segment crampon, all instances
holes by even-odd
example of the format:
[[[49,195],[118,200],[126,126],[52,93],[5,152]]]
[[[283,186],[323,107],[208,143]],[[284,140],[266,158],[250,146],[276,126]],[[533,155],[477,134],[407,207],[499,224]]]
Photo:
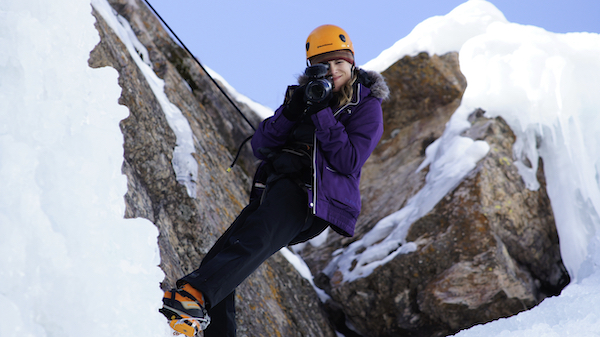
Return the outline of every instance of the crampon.
[[[200,332],[205,330],[210,323],[210,319],[205,318],[189,317],[186,315],[182,315],[178,312],[175,311],[170,308],[163,308],[159,310],[169,319],[169,326],[175,331],[174,335],[182,334],[186,336],[191,337],[198,336]]]

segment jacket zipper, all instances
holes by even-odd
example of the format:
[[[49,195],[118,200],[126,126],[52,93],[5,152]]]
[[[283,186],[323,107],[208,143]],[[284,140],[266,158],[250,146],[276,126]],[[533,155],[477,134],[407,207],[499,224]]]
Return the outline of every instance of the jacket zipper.
[[[317,144],[316,133],[313,136],[313,164],[312,162],[313,170],[313,178],[312,191],[313,195],[312,202],[312,209],[313,215],[316,215],[317,203],[317,172],[316,167],[317,167],[316,163],[317,159],[316,153],[317,149]],[[339,114],[345,109],[351,105],[357,106],[360,101],[360,96],[361,86],[360,84],[356,87],[358,88],[357,95],[357,101],[348,103],[336,111],[333,115],[335,118]]]
[[[316,166],[317,168],[316,162],[317,158],[316,154],[317,144],[316,134],[317,133],[313,134],[313,179],[312,190],[313,194],[312,203],[312,209],[313,215],[316,215],[317,197],[317,175]]]

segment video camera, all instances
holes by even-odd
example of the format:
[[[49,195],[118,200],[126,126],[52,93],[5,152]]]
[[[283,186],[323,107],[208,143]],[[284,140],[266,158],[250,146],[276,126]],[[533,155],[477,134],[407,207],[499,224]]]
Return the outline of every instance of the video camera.
[[[311,104],[318,104],[331,98],[334,86],[331,76],[327,76],[329,69],[329,64],[316,64],[305,68],[305,75],[309,80],[305,90],[305,100]]]

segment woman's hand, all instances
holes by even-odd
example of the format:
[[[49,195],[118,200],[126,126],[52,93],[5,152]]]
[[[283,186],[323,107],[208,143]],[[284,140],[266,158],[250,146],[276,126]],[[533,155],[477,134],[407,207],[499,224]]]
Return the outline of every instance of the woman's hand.
[[[333,99],[331,95],[319,102],[307,102],[307,107],[306,112],[308,115],[312,115],[328,107],[332,107],[333,111],[333,107],[332,103],[337,102],[337,99]]]
[[[293,93],[289,103],[285,107],[282,112],[287,119],[291,121],[296,121],[300,119],[305,111],[306,107],[305,98],[304,99],[306,85],[296,87]]]

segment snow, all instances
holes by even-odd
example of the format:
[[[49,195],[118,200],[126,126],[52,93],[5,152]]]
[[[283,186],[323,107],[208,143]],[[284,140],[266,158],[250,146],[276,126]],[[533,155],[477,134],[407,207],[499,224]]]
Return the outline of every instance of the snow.
[[[315,290],[321,301],[324,303],[331,298],[323,290],[317,287],[314,283],[313,276],[308,266],[300,256],[290,251],[287,247],[283,247],[280,251],[283,256],[291,263],[300,274],[304,278],[308,281]]]
[[[459,6],[444,16],[435,16],[427,19],[416,26],[409,35],[399,40],[390,48],[384,51],[376,58],[364,64],[362,68],[381,72],[406,55],[413,56],[421,52],[425,51],[432,55],[436,54],[441,55],[451,51],[458,51],[463,44],[470,39],[486,32],[488,26],[494,22],[508,22],[503,14],[491,2],[474,0]]]
[[[123,140],[118,121],[128,116],[127,108],[117,103],[121,90],[117,82],[118,73],[112,68],[90,69],[87,63],[89,53],[99,40],[89,2],[72,0],[40,1],[7,0],[0,7],[0,191],[0,336],[168,336],[172,335],[159,310],[162,294],[159,284],[165,276],[158,266],[157,228],[145,219],[123,219],[126,178],[122,174]],[[600,150],[600,79],[600,35],[588,33],[555,34],[536,27],[511,24],[491,3],[481,0],[469,0],[446,15],[426,19],[407,36],[362,67],[382,71],[402,57],[424,51],[431,53],[460,52],[460,66],[469,83],[461,106],[448,123],[443,136],[428,147],[425,161],[419,169],[429,165],[426,185],[401,210],[386,217],[361,239],[335,255],[335,262],[348,279],[363,277],[398,254],[413,251],[418,243],[405,241],[406,230],[412,221],[427,213],[444,194],[456,186],[489,149],[488,144],[459,136],[468,125],[465,118],[474,108],[484,108],[488,117],[503,116],[517,136],[514,154],[517,166],[530,189],[539,188],[534,174],[539,156],[543,159],[548,189],[560,238],[561,253],[573,281],[558,297],[549,298],[530,311],[460,332],[457,336],[597,336],[600,326],[600,230]],[[194,150],[193,136],[180,111],[166,99],[163,82],[153,73],[146,50],[132,33],[128,23],[110,9],[105,0],[90,1],[125,44],[151,86],[177,136],[177,152],[174,169],[192,197],[195,193],[197,164],[189,154]],[[312,277],[304,262],[288,249],[281,251],[311,283]],[[357,259],[361,260],[351,273],[346,262]],[[327,235],[327,231],[311,244],[321,246]]]
[[[540,28],[506,23],[493,23],[486,33],[463,44],[460,57],[461,67],[471,86],[465,91],[464,104],[471,107],[481,106],[490,117],[501,116],[507,121],[517,136],[516,164],[531,189],[539,186],[535,179],[538,157],[543,158],[549,196],[552,203],[561,245],[561,255],[570,275],[577,278],[579,267],[586,257],[589,240],[599,234],[600,222],[600,193],[598,177],[600,166],[600,119],[598,115],[600,104],[597,94],[600,87],[600,35],[584,33],[556,34],[547,32]],[[485,77],[480,73],[485,69]]]
[[[144,46],[138,39],[126,19],[116,13],[106,0],[91,0],[92,5],[103,18],[124,44],[138,67],[146,79],[166,116],[169,125],[176,135],[177,142],[174,150],[172,164],[176,173],[177,181],[185,186],[188,194],[192,198],[196,198],[196,185],[198,174],[198,163],[192,155],[195,151],[193,135],[191,127],[179,108],[170,102],[164,90],[164,81],[157,76],[153,71],[148,52]]]
[[[117,83],[118,73],[112,68],[91,69],[88,65],[89,53],[99,40],[89,1],[38,1],[34,3],[17,0],[2,3],[0,13],[0,198],[0,337],[47,336],[169,336],[170,332],[158,310],[162,293],[159,287],[164,275],[158,266],[160,259],[157,243],[158,230],[151,222],[141,219],[124,219],[124,195],[127,190],[127,179],[121,172],[123,157],[123,137],[118,122],[129,115],[128,109],[117,103],[121,90]]]
[[[227,82],[221,75],[217,73],[213,70],[205,66],[207,73],[213,78],[220,83],[230,97],[236,101],[246,104],[249,108],[255,112],[260,118],[264,119],[269,117],[273,115],[274,111],[272,109],[254,101],[248,97],[240,93]]]

